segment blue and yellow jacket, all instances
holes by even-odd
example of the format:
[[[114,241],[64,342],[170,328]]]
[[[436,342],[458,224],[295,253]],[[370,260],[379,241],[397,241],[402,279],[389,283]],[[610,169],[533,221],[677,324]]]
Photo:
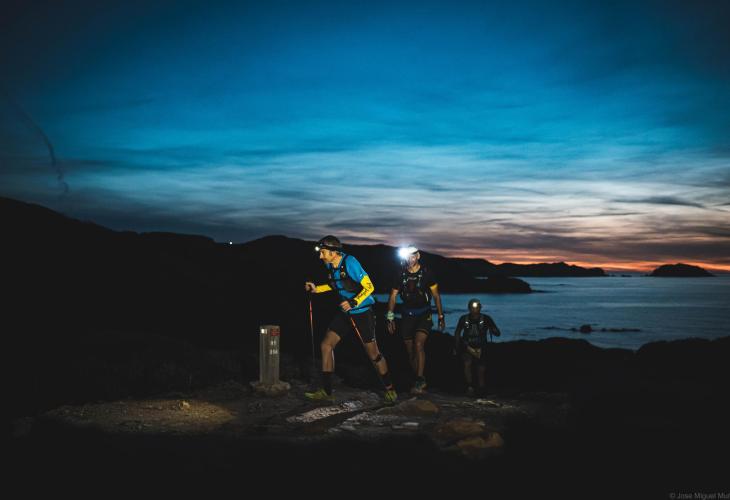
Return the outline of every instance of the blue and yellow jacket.
[[[361,265],[354,256],[343,253],[338,268],[330,264],[326,264],[328,272],[328,283],[316,286],[315,293],[321,293],[333,290],[336,290],[343,300],[354,299],[355,305],[349,312],[349,314],[359,314],[368,310],[375,302],[372,294],[374,290],[374,286],[369,277]]]

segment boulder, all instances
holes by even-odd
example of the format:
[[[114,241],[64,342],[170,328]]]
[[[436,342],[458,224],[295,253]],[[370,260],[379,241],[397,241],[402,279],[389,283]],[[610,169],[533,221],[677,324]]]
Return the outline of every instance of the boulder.
[[[251,382],[251,386],[254,392],[259,395],[269,397],[276,397],[285,395],[291,387],[289,383],[281,381],[277,383],[273,384],[265,384],[258,381],[254,382]]]
[[[456,448],[464,455],[471,458],[476,458],[481,457],[488,453],[492,453],[503,450],[504,445],[504,441],[501,435],[497,432],[489,432],[484,435],[470,437],[459,440],[456,444]]]
[[[439,411],[439,407],[429,400],[412,399],[412,400],[405,401],[395,406],[383,408],[377,412],[383,414],[391,414],[409,416],[428,416],[437,414]]]
[[[466,418],[456,418],[440,425],[436,428],[435,432],[438,437],[444,439],[456,439],[480,435],[485,431],[485,425],[483,421]]]

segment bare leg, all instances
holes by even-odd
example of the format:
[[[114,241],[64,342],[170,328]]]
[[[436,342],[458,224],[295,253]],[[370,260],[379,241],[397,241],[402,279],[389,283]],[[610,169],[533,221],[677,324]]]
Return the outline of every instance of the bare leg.
[[[380,353],[376,342],[374,341],[365,344],[365,348],[370,360],[376,359]],[[388,372],[388,368],[387,363],[385,357],[381,357],[381,359],[375,365],[378,372],[381,376],[386,374]]]
[[[322,367],[322,372],[334,372],[335,363],[334,362],[334,349],[341,339],[333,330],[328,330],[326,333],[324,338],[321,343]]]
[[[464,367],[464,373],[466,382],[468,386],[472,386],[472,362],[471,355],[467,355],[463,357]]]
[[[413,339],[404,340],[405,345],[408,355],[409,359],[412,369],[415,373],[417,368],[414,353]]]
[[[415,369],[417,377],[423,377],[424,372],[425,368],[425,352],[424,348],[425,342],[427,338],[427,334],[421,331],[417,331],[415,339],[415,363],[416,369]]]
[[[482,364],[478,365],[478,372],[477,370],[479,388],[480,390],[484,390],[486,386],[486,366]]]

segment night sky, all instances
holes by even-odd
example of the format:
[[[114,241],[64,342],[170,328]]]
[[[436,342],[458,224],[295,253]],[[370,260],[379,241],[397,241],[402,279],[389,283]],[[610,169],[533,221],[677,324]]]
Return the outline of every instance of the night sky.
[[[0,15],[0,195],[35,203],[116,229],[204,234],[220,241],[242,242],[274,233],[313,240],[331,232],[348,243],[414,243],[425,250],[452,256],[479,256],[495,262],[557,261],[642,270],[657,263],[684,262],[730,271],[730,1],[493,2],[340,2],[325,2],[123,2],[6,2]]]

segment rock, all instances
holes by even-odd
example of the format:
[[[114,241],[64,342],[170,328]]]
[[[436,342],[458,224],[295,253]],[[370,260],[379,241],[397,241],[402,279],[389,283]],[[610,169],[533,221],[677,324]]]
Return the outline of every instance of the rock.
[[[674,380],[697,381],[706,386],[715,386],[723,389],[730,386],[726,373],[727,361],[730,357],[730,336],[712,341],[705,339],[685,339],[669,342],[665,341],[653,342],[645,344],[638,350],[634,358],[634,365],[639,369],[641,373],[653,380]]]
[[[255,393],[260,396],[272,397],[276,397],[284,395],[288,392],[291,387],[289,383],[281,381],[277,383],[273,384],[264,384],[259,381],[254,381],[256,382],[251,382],[251,386]]]
[[[585,333],[583,334],[591,333],[593,330],[590,324],[582,324],[579,329],[580,333]]]
[[[289,423],[309,423],[327,418],[335,415],[347,413],[363,409],[364,405],[361,401],[347,401],[337,405],[323,406],[307,411],[303,413],[291,416],[285,420]],[[355,420],[350,420],[349,426],[357,421]]]
[[[392,414],[412,416],[427,416],[437,414],[439,410],[438,406],[428,400],[411,399],[392,407],[381,408],[378,412],[380,414]]]
[[[526,282],[517,278],[501,276],[491,276],[484,280],[472,280],[480,285],[475,291],[483,293],[528,293],[532,292],[530,285]]]
[[[474,402],[478,405],[481,405],[486,406],[492,408],[498,408],[502,407],[502,404],[488,399],[479,398]]]
[[[191,406],[187,401],[181,400],[178,405],[180,410],[190,410]]]
[[[458,418],[449,421],[437,427],[435,432],[438,437],[446,439],[450,439],[463,438],[469,436],[479,435],[485,431],[485,426],[484,422],[467,418]]]
[[[394,424],[390,427],[394,430],[416,430],[418,429],[420,424],[417,422],[406,421],[408,422],[403,422],[399,424]]]
[[[504,444],[504,440],[498,432],[490,432],[483,436],[474,436],[462,439],[456,443],[456,446],[461,453],[468,457],[478,457],[483,455],[486,453],[491,453],[495,451],[502,451]]]

